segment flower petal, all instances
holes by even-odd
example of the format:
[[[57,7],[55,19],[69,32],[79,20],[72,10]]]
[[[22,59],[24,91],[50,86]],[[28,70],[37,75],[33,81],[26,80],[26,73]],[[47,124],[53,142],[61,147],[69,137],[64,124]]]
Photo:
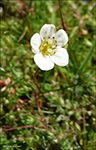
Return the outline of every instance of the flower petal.
[[[44,71],[51,70],[54,66],[54,64],[49,57],[42,57],[44,56],[40,53],[37,53],[36,55],[35,53],[34,60],[37,65],[41,70],[46,70]]]
[[[41,43],[41,39],[39,34],[37,33],[35,33],[31,38],[30,42],[32,47],[32,52],[35,53],[39,52],[39,47]]]
[[[69,56],[66,49],[59,47],[56,49],[56,53],[52,56],[50,56],[51,60],[57,65],[62,66],[66,66],[68,64],[69,60]]]
[[[62,29],[61,29],[57,31],[54,35],[56,42],[57,40],[57,45],[60,46],[64,46],[68,41],[68,37],[66,32]]]
[[[53,34],[55,34],[55,26],[52,24],[47,24],[43,25],[40,31],[40,35],[43,40],[43,37],[52,37]]]

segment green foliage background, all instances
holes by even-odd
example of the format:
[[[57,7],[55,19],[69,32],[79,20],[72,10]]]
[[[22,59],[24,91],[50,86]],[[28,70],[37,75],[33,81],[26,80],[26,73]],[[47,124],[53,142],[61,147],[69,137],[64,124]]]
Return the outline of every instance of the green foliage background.
[[[0,127],[1,146],[0,144],[2,150],[96,150],[96,102],[95,98],[96,94],[95,87],[96,51],[95,52],[96,34],[96,18],[95,14],[96,10],[96,4],[94,0],[87,1],[75,0],[60,0],[60,8],[59,10],[59,4],[57,0],[50,1],[44,0],[5,0],[2,4],[3,9],[0,14],[1,18],[1,34],[0,32],[1,40],[1,66],[0,71],[1,79],[0,83],[1,93],[1,118],[0,122],[1,128]],[[38,72],[36,81],[39,87],[39,93],[35,81],[37,67],[33,59],[34,55],[31,50],[30,41],[31,36],[35,33],[39,33],[40,29],[42,25],[51,23],[55,25],[57,29],[63,28],[60,15],[60,9],[62,10],[62,16],[66,26],[66,31],[69,37],[69,43],[63,48],[66,48],[69,54],[69,64],[65,67],[60,67],[55,65],[54,69],[46,72],[41,70]],[[38,111],[36,101],[36,96],[38,96],[39,101],[40,115]]]

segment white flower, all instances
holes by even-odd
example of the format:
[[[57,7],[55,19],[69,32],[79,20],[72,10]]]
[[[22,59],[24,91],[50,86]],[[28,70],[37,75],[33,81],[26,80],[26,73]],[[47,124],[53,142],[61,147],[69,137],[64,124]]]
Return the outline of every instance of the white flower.
[[[64,46],[68,41],[68,37],[66,32],[62,29],[61,29],[55,33],[55,26],[51,24],[47,24],[43,25],[40,31],[40,34],[36,33],[31,37],[31,41],[30,41],[32,48],[32,52],[35,53],[34,60],[38,67],[42,70],[51,70],[54,66],[54,62],[57,65],[62,66],[66,66],[68,63],[69,57],[66,49],[62,48],[62,46]]]

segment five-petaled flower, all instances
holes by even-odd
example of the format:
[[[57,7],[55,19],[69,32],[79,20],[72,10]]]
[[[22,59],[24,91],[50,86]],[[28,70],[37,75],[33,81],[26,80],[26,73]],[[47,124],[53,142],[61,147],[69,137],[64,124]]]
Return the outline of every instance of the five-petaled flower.
[[[58,30],[55,34],[55,26],[52,24],[46,24],[44,25],[43,25],[40,31],[40,34],[36,33],[31,37],[31,41],[30,41],[32,48],[32,52],[35,53],[34,58],[34,60],[38,67],[42,70],[51,70],[54,66],[54,62],[57,65],[62,66],[66,66],[68,63],[69,57],[66,49],[62,48],[68,41],[68,37],[66,32],[62,29]]]

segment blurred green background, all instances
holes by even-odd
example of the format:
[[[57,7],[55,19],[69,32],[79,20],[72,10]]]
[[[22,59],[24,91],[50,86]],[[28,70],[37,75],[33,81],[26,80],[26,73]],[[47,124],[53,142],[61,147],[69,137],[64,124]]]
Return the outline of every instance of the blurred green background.
[[[0,31],[1,45],[0,47],[1,51],[0,74],[0,86],[1,90],[0,95],[1,99],[0,118],[0,134],[1,142],[0,146],[2,150],[96,150],[96,102],[95,98],[96,96],[95,85],[96,71],[95,73],[96,65],[96,53],[95,49],[96,37],[96,4],[95,0],[57,0],[17,0],[0,0],[1,7],[0,8],[0,23],[1,33]],[[65,67],[60,67],[55,65],[54,69],[47,71],[40,70],[37,75],[36,74],[37,67],[33,59],[34,55],[31,50],[30,41],[31,36],[35,33],[39,33],[41,27],[45,24],[54,24],[57,30],[63,28],[60,13],[61,9],[63,19],[69,39],[69,44],[63,47],[66,48],[69,54],[69,64]],[[38,95],[40,114],[38,111],[36,101]],[[37,83],[34,82],[36,76],[36,81]],[[37,94],[38,88],[39,86],[39,91]]]

